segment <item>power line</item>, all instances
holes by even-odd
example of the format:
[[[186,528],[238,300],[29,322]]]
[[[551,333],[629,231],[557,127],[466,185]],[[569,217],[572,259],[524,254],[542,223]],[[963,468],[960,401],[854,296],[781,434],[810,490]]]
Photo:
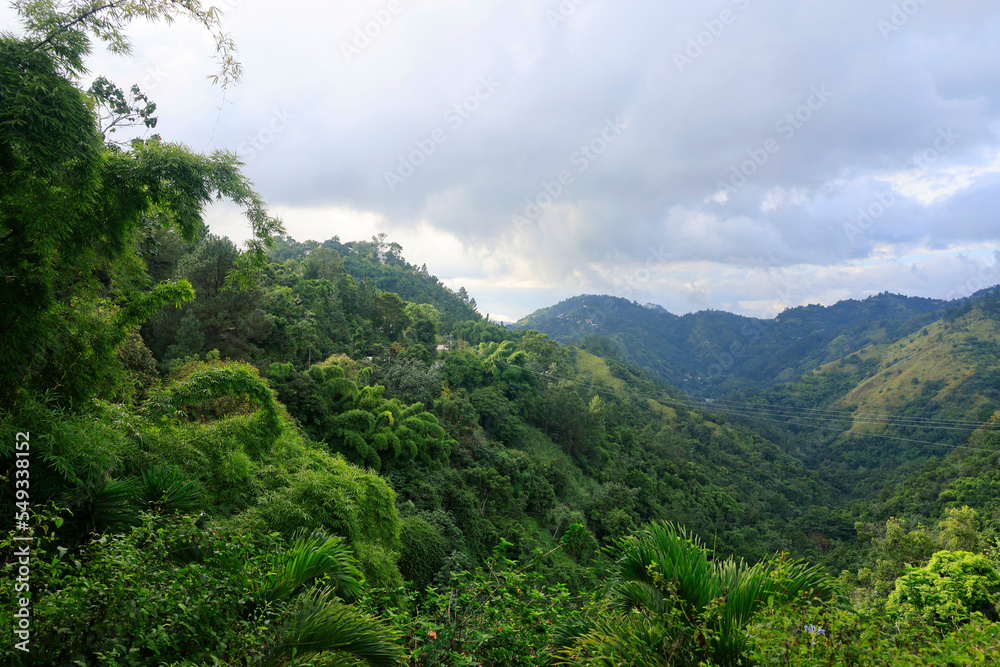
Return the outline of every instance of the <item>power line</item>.
[[[538,377],[545,377],[591,389],[597,392],[626,397],[644,398],[658,403],[679,406],[684,408],[738,415],[753,419],[777,423],[785,426],[792,425],[838,432],[842,434],[865,435],[918,444],[925,444],[953,449],[959,449],[992,453],[998,450],[937,442],[887,434],[873,433],[851,429],[842,430],[836,427],[811,424],[794,423],[774,417],[761,416],[761,411],[771,407],[747,403],[741,403],[759,411],[753,412],[731,408],[728,404],[738,404],[737,402],[707,403],[680,400],[672,397],[653,396],[637,392],[630,394],[568,378],[559,377],[549,373],[539,373],[523,367],[518,368]],[[956,426],[929,426],[927,427],[974,432],[978,430],[995,431],[1000,425],[980,423],[969,420],[954,420],[940,419],[935,422],[943,424],[970,424],[966,427]],[[920,424],[891,423],[892,415],[879,415],[887,421],[881,422],[859,422],[863,423],[878,423],[890,426],[920,426]],[[823,418],[828,416],[823,414],[794,416],[799,417]],[[844,411],[839,414],[854,415]],[[852,418],[850,423],[860,423]],[[777,417],[782,415],[779,407]],[[839,421],[848,421],[846,416]],[[835,415],[838,411],[829,411]],[[895,419],[905,419],[899,416]],[[971,427],[974,422],[976,427]]]

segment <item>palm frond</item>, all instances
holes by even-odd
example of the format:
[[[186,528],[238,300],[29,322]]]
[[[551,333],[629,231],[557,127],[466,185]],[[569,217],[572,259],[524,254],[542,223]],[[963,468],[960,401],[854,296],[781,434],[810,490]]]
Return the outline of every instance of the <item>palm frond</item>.
[[[341,538],[329,535],[318,529],[309,535],[296,538],[277,564],[274,573],[266,577],[258,589],[264,603],[291,598],[317,579],[328,577],[331,586],[338,596],[348,601],[356,600],[362,593],[361,581],[363,577],[350,550],[346,546]]]
[[[376,619],[341,602],[333,588],[326,587],[304,597],[299,605],[295,619],[285,638],[277,648],[271,664],[280,664],[290,656],[307,656],[335,651],[334,655],[321,657],[321,663],[327,664],[340,662],[335,653],[345,653],[360,659],[375,667],[393,667],[398,664],[401,654],[396,636],[380,625]]]
[[[144,472],[141,481],[141,497],[147,506],[152,505],[160,511],[166,513],[179,512],[183,513],[197,511],[203,504],[195,482],[185,476],[183,472],[175,468],[155,467]]]
[[[573,645],[558,652],[557,664],[590,665],[604,667],[615,667],[626,666],[641,667],[687,665],[697,664],[695,657],[696,651],[690,637],[679,631],[679,612],[671,617],[634,611],[619,610],[611,612],[595,620],[591,629],[585,634],[577,638]]]
[[[674,654],[683,647],[710,655],[715,665],[739,665],[745,654],[747,639],[744,629],[758,611],[770,601],[783,604],[804,596],[830,599],[836,595],[836,584],[818,567],[782,558],[750,566],[740,560],[711,561],[709,551],[683,529],[668,523],[653,523],[618,544],[618,572],[609,597],[615,608],[613,612],[594,619],[589,626],[570,629],[572,633],[564,638],[565,656],[584,646],[586,655],[605,656],[588,664],[632,664],[623,647],[628,647],[651,662],[638,664],[674,664],[662,661],[662,655]],[[669,627],[675,642],[669,652],[657,632]],[[603,642],[610,653],[594,648]]]

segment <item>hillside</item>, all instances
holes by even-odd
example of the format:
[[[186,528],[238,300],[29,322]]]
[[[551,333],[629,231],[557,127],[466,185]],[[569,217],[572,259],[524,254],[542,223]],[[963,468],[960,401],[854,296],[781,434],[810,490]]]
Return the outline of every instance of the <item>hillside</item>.
[[[842,498],[872,498],[888,485],[903,481],[930,458],[948,456],[1000,405],[1000,382],[996,381],[1000,338],[996,290],[983,290],[969,298],[953,303],[887,294],[820,307],[815,305],[787,310],[772,320],[756,320],[714,310],[680,316],[612,297],[581,296],[537,312],[521,321],[517,326],[533,326],[608,357],[636,363],[693,396],[709,399],[713,410],[768,436],[812,470],[824,471]]]
[[[822,366],[814,373],[818,383],[841,385],[844,378],[856,379],[860,372],[863,378],[837,397],[813,396],[809,403],[854,411],[856,419],[852,427],[859,430],[878,430],[882,425],[865,417],[872,414],[890,414],[906,418],[915,425],[936,418],[980,421],[988,417],[1000,402],[1000,379],[997,374],[1000,367],[1000,322],[977,308],[953,320],[934,322],[908,336],[889,343],[868,345],[856,354]],[[808,374],[800,382],[808,382]]]
[[[421,268],[409,263],[403,256],[403,248],[397,243],[387,241],[384,233],[374,237],[369,241],[352,241],[342,243],[337,236],[322,242],[311,241],[299,242],[287,236],[278,239],[268,253],[269,257],[282,262],[291,259],[303,261],[315,251],[332,251],[347,274],[357,283],[368,281],[378,290],[398,294],[403,300],[435,306],[442,318],[442,328],[448,332],[456,322],[480,319],[475,300],[469,296],[463,286],[457,292],[448,288],[435,276],[430,274],[425,263]]]
[[[538,330],[561,342],[579,341],[589,333],[607,337],[617,345],[623,358],[695,396],[718,397],[745,387],[766,388],[791,380],[814,368],[857,351],[874,342],[890,341],[902,337],[943,316],[946,302],[883,293],[860,301],[846,300],[828,307],[813,305],[789,309],[770,321],[717,311],[704,311],[678,316],[612,296],[577,296],[525,317],[514,326]]]

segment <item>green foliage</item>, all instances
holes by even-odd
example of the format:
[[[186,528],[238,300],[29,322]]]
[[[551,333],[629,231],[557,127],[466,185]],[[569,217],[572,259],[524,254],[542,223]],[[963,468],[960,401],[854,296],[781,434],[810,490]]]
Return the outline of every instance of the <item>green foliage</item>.
[[[342,603],[331,588],[322,588],[302,597],[287,631],[287,635],[271,652],[271,665],[293,664],[298,659],[315,660],[320,664],[358,664],[361,660],[374,667],[393,667],[398,665],[401,652],[395,641],[395,637],[371,616]]]
[[[309,411],[296,411],[310,434],[326,443],[333,451],[344,455],[354,462],[383,473],[413,461],[431,467],[447,459],[453,443],[434,415],[424,410],[421,402],[406,406],[397,399],[385,399],[382,385],[358,387],[335,362],[330,361],[311,366],[296,389],[301,399],[296,401],[300,406],[308,405]],[[294,382],[295,372],[286,373],[276,366],[271,370],[275,381],[287,387]]]
[[[59,61],[60,71],[77,76],[86,72],[82,58],[91,52],[90,34],[105,42],[110,51],[119,54],[129,54],[131,45],[123,29],[136,19],[171,23],[179,16],[184,16],[202,25],[215,39],[220,70],[213,78],[225,85],[231,81],[238,81],[241,75],[241,65],[234,59],[235,45],[220,31],[219,12],[213,8],[202,9],[200,2],[189,0],[166,3],[148,0],[123,4],[108,3],[104,4],[83,0],[61,3],[50,0],[18,1],[13,4],[22,18],[28,35],[27,47],[33,52],[49,54]]]
[[[148,508],[154,512],[163,514],[178,513],[191,513],[203,507],[204,502],[197,484],[180,470],[174,467],[161,466],[144,471],[141,480],[141,498]]]
[[[372,617],[345,603],[340,595],[356,598],[361,589],[354,561],[339,540],[318,534],[299,538],[286,548],[271,535],[259,542],[199,526],[196,519],[179,516],[155,518],[149,514],[130,533],[98,539],[73,554],[58,546],[56,533],[46,532],[32,562],[33,631],[40,637],[60,637],[60,641],[32,642],[29,655],[4,645],[5,664],[149,665],[230,663],[272,665],[286,664],[294,655],[338,659],[350,654],[376,665],[395,665],[400,653],[390,633]],[[10,625],[12,578],[5,577],[3,587],[5,621]]]
[[[363,243],[279,241],[264,258],[271,237],[281,231],[228,154],[200,155],[158,140],[109,145],[100,134],[134,122],[151,128],[156,104],[100,78],[87,96],[73,85],[93,35],[122,51],[130,19],[190,16],[215,31],[217,12],[193,2],[63,3],[18,2],[29,36],[0,38],[0,212],[0,308],[9,315],[0,337],[6,360],[0,368],[0,453],[11,459],[14,432],[32,432],[32,498],[72,511],[41,549],[37,574],[41,630],[68,641],[40,648],[42,663],[398,664],[397,634],[406,638],[406,664],[550,664],[554,659],[591,664],[730,664],[821,659],[864,665],[865,650],[891,665],[935,652],[951,662],[985,661],[985,616],[996,614],[997,572],[979,552],[996,540],[997,436],[984,429],[966,450],[925,466],[909,487],[888,491],[873,504],[844,509],[842,501],[878,490],[889,467],[901,478],[926,452],[888,444],[880,435],[815,441],[795,424],[761,426],[740,415],[702,412],[627,364],[635,362],[689,389],[784,408],[826,407],[840,395],[865,403],[870,381],[909,397],[899,410],[914,418],[945,416],[942,400],[987,420],[999,393],[990,377],[1000,341],[995,295],[935,326],[953,348],[951,364],[912,370],[886,352],[893,341],[940,317],[940,303],[885,295],[834,306],[791,309],[769,323],[709,311],[680,318],[621,300],[582,297],[552,309],[538,326],[595,354],[563,347],[536,330],[509,330],[482,319],[464,288],[453,293],[381,235]],[[204,204],[222,196],[245,208],[254,235],[246,251],[206,232],[201,215]],[[759,559],[780,549],[845,568],[861,615],[828,602],[834,588],[815,566],[781,558],[750,565],[730,555]],[[882,621],[886,607],[903,620],[963,623],[957,628],[918,628],[912,641]],[[393,633],[351,603],[377,608],[392,620]],[[582,614],[567,592],[590,589]],[[702,538],[658,522],[668,517],[689,526]],[[930,346],[937,338],[924,334],[906,344]],[[959,445],[961,436],[934,436],[930,441]],[[239,74],[229,59],[220,77]],[[702,547],[709,535],[718,559]],[[0,489],[9,507],[14,487]]]
[[[248,542],[224,542],[220,536],[203,533],[191,519],[171,519],[162,524],[149,518],[128,534],[98,539],[74,554],[55,551],[58,541],[49,540],[51,552],[33,559],[33,629],[37,637],[60,637],[60,641],[33,642],[30,656],[3,646],[9,664],[154,665],[173,660],[210,661],[212,656],[250,655],[261,650],[277,619],[272,609],[256,618],[244,615],[247,583],[243,569],[261,556]],[[181,554],[196,545],[203,557],[194,560],[186,559]],[[11,604],[5,601],[6,614]]]
[[[243,257],[232,240],[208,234],[179,259],[171,274],[175,280],[189,282],[193,286],[195,298],[182,310],[165,309],[156,314],[143,330],[156,356],[165,361],[214,349],[227,359],[258,360],[276,325],[280,325],[281,333],[293,341],[293,349],[301,348],[318,352],[318,333],[309,327],[315,320],[308,311],[302,313],[298,322],[288,323],[267,312],[267,295],[256,280],[250,285],[237,285],[227,278],[234,275]]]
[[[133,142],[128,151],[104,145],[89,97],[76,88],[70,78],[84,71],[83,60],[89,49],[92,34],[120,53],[129,50],[124,28],[134,18],[171,21],[176,16],[189,16],[217,35],[224,83],[240,72],[232,55],[232,44],[219,33],[216,10],[203,10],[199,2],[59,3],[45,0],[15,3],[26,28],[26,38],[0,37],[0,226],[0,273],[6,276],[0,304],[8,323],[0,332],[0,343],[8,357],[0,372],[0,400],[8,405],[19,391],[58,387],[64,399],[78,402],[95,395],[115,395],[115,382],[94,382],[120,366],[114,354],[132,328],[160,306],[190,297],[189,285],[158,286],[144,295],[144,272],[138,268],[141,240],[152,228],[172,227],[189,241],[202,229],[201,208],[216,197],[227,197],[245,209],[254,235],[231,278],[245,285],[261,262],[271,235],[281,231],[281,224],[267,215],[263,204],[239,171],[236,156],[220,152],[208,157],[157,140]],[[109,81],[94,93],[103,100],[113,96]]]
[[[388,591],[377,592],[373,602],[404,637],[404,665],[549,665],[552,659],[549,646],[554,629],[577,614],[565,585],[546,586],[534,567],[549,554],[536,553],[529,562],[521,564],[504,556],[502,551],[512,545],[501,543],[481,570],[456,572],[441,588],[431,588],[423,596],[408,592],[406,608],[400,609],[390,603]]]
[[[98,76],[87,91],[94,99],[102,135],[107,142],[109,134],[113,134],[122,128],[143,126],[148,129],[155,128],[158,119],[153,115],[156,109],[156,104],[148,99],[148,96],[142,93],[138,85],[133,85],[130,90],[130,97],[126,98],[124,91],[105,77]],[[121,147],[128,146],[126,142],[114,142]],[[159,139],[158,134],[151,138]]]
[[[895,581],[911,567],[924,562],[929,558],[935,549],[935,541],[923,525],[918,525],[915,529],[907,530],[903,521],[894,517],[889,519],[885,525],[884,535],[878,536],[871,533],[868,528],[858,524],[859,534],[872,539],[873,547],[874,564],[870,570],[866,568],[859,572],[859,578],[863,585],[873,589],[877,598],[882,599],[892,590]]]
[[[129,152],[105,150],[84,96],[56,71],[55,61],[15,40],[0,41],[0,89],[5,90],[0,111],[0,207],[4,212],[0,224],[0,268],[9,277],[0,304],[9,315],[9,325],[0,332],[0,342],[10,355],[3,367],[3,392],[23,387],[64,385],[63,393],[75,401],[95,394],[84,382],[73,384],[73,377],[98,375],[101,365],[114,364],[113,353],[129,333],[128,325],[164,304],[190,296],[189,286],[160,286],[145,296],[138,293],[143,281],[136,276],[134,248],[150,219],[157,226],[174,226],[189,240],[202,228],[201,208],[217,196],[226,196],[244,208],[255,234],[249,252],[241,255],[230,278],[245,285],[263,258],[263,249],[272,234],[281,230],[280,223],[267,215],[262,202],[239,171],[235,156],[219,152],[210,157],[191,153],[183,147],[154,141],[134,144]],[[132,304],[124,307],[105,299],[103,320],[92,317],[100,293],[107,290],[96,278],[100,270],[118,277],[112,284],[112,295]],[[74,335],[87,332],[84,344],[74,344]],[[39,86],[54,94],[31,94]],[[90,309],[74,304],[90,302]]]
[[[421,591],[432,582],[444,565],[447,552],[447,542],[437,527],[421,518],[412,516],[402,518],[400,535],[401,545],[399,565],[401,573],[408,581],[412,581],[417,591]]]
[[[300,531],[322,527],[345,538],[359,560],[366,577],[378,581],[399,579],[394,553],[399,548],[399,517],[394,505],[394,493],[383,480],[322,452],[289,442],[274,453],[281,463],[269,472],[275,478],[254,480],[263,487],[254,505],[237,517],[236,522],[248,530],[269,532],[275,530],[287,535]]]
[[[945,509],[945,519],[940,522],[938,526],[940,532],[939,541],[946,550],[974,552],[980,552],[983,540],[979,532],[980,524],[977,512],[966,505],[960,508],[952,507]]]
[[[206,403],[225,397],[243,398],[257,404],[258,408],[242,426],[244,434],[243,445],[252,455],[261,455],[271,447],[281,432],[282,428],[278,405],[274,394],[252,366],[241,364],[230,364],[220,367],[207,367],[192,373],[182,380],[171,385],[151,401],[154,405],[154,416],[163,416],[165,404],[171,406],[176,410],[183,410],[188,407],[204,407]]]
[[[442,371],[446,380],[451,388],[455,389],[459,388],[472,389],[478,388],[483,382],[486,372],[485,366],[480,358],[469,349],[460,349],[449,353],[445,360]]]
[[[710,561],[708,552],[683,530],[666,523],[651,524],[618,544],[617,573],[608,596],[588,612],[592,625],[578,627],[576,636],[567,637],[561,656],[568,662],[585,661],[589,664],[698,664],[698,660],[711,659],[713,665],[738,665],[743,660],[749,644],[744,628],[767,601],[786,602],[802,596],[831,599],[835,591],[832,581],[816,567],[780,559],[751,566],[739,561]]]
[[[416,359],[398,357],[390,360],[380,368],[381,372],[377,378],[378,384],[385,384],[387,398],[395,398],[405,404],[420,403],[428,407],[432,406],[442,391],[442,381],[441,376],[437,369],[430,368]]]
[[[925,567],[913,570],[896,580],[894,591],[889,595],[887,609],[909,619],[927,622],[947,623],[963,619],[971,613],[978,613],[995,622],[1000,616],[1000,573],[992,562],[983,555],[957,551],[939,551],[933,555]]]
[[[375,290],[398,295],[404,301],[433,307],[439,316],[435,318],[436,329],[443,333],[451,332],[456,322],[482,321],[474,302],[462,287],[456,292],[449,289],[427,271],[426,265],[419,268],[406,262],[402,255],[402,247],[395,243],[386,243],[384,233],[368,241],[341,243],[337,236],[322,243],[311,241],[300,243],[288,237],[281,238],[269,254],[278,262],[297,260],[306,266],[306,278],[324,278],[339,285],[344,301],[344,310],[374,321],[375,317]],[[416,333],[421,326],[419,316],[410,335],[411,340],[427,336],[430,329],[423,328],[421,333]],[[372,289],[369,295],[364,294],[362,286],[366,283]]]
[[[851,610],[804,602],[790,606],[767,605],[756,619],[752,631],[752,644],[749,656],[755,664],[779,666],[812,667],[839,665],[858,667],[911,667],[919,665],[986,665],[995,663],[1000,625],[987,622],[982,616],[974,615],[963,625],[946,627],[924,624],[906,625],[899,629],[882,617],[863,615]]]

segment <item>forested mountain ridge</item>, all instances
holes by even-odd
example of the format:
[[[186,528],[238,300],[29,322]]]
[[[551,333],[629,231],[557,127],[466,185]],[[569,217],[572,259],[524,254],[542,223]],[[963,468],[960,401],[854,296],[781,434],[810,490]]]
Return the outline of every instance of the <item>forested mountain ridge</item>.
[[[6,319],[0,327],[0,502],[12,523],[0,533],[0,623],[14,632],[0,648],[3,663],[18,666],[301,665],[654,665],[841,664],[864,665],[984,664],[996,656],[1000,594],[996,496],[996,419],[980,424],[961,455],[927,463],[917,496],[883,486],[876,504],[842,505],[850,495],[836,473],[860,467],[808,442],[798,425],[690,397],[622,361],[614,344],[597,335],[570,348],[535,330],[508,330],[479,318],[472,302],[406,262],[393,243],[291,242],[227,152],[205,156],[158,137],[122,144],[107,141],[95,111],[110,89],[120,120],[144,124],[151,112],[113,87],[81,91],[76,84],[94,36],[123,51],[131,19],[190,17],[216,35],[224,81],[238,74],[230,41],[218,33],[218,12],[196,3],[41,1],[18,4],[26,35],[0,34],[0,298]],[[220,195],[244,207],[253,237],[243,250],[204,227],[203,207]],[[784,400],[781,385],[748,399],[767,408]],[[959,327],[986,326],[972,308],[953,313]],[[692,341],[713,328],[690,330]]]
[[[985,427],[1000,403],[1000,381],[997,374],[997,348],[1000,332],[996,315],[997,292],[985,292],[946,312],[943,317],[904,337],[872,344],[770,389],[745,388],[731,393],[719,404],[781,424],[786,430],[785,443],[800,452],[799,456],[811,468],[836,472],[844,491],[862,499],[876,496],[889,484],[899,483],[930,458],[945,458],[964,444],[978,427]]]
[[[337,253],[346,272],[358,283],[368,280],[379,290],[398,294],[403,300],[434,306],[442,316],[442,327],[449,332],[453,323],[480,318],[475,301],[462,286],[457,292],[449,289],[429,273],[425,263],[420,267],[407,263],[402,255],[403,249],[400,244],[388,241],[385,233],[374,236],[370,241],[357,241],[341,243],[338,236],[319,243],[314,241],[298,242],[286,236],[278,239],[268,253],[271,258],[281,261],[292,259],[302,261],[315,250],[322,248],[330,249]]]
[[[771,320],[746,317],[720,311],[704,311],[678,316],[614,297],[590,295],[575,297],[521,319],[515,326],[536,329],[562,342],[578,341],[588,333],[610,337],[619,346],[623,358],[694,395],[719,396],[743,387],[768,387],[791,380],[820,365],[855,352],[874,341],[894,340],[942,317],[949,304],[938,300],[899,296],[885,293],[862,300],[846,300],[828,307],[813,305],[788,309]]]
[[[772,437],[812,469],[826,472],[844,498],[872,498],[891,484],[901,483],[928,460],[945,458],[1000,406],[1000,383],[997,379],[998,290],[992,287],[951,303],[882,293],[861,301],[848,300],[829,307],[811,306],[789,309],[772,320],[758,320],[716,311],[705,311],[680,317],[612,297],[579,296],[523,319],[519,326],[537,326],[587,348],[635,361],[638,356],[676,380],[672,383],[695,396],[711,396],[712,408],[757,429],[780,429]]]
[[[790,399],[794,397],[803,405],[851,410],[858,414],[856,429],[877,428],[862,420],[868,414],[893,414],[923,419],[986,420],[1000,402],[1000,384],[997,380],[1000,345],[1000,322],[990,304],[984,301],[949,315],[902,338],[869,345],[848,356],[823,365],[784,387]]]

